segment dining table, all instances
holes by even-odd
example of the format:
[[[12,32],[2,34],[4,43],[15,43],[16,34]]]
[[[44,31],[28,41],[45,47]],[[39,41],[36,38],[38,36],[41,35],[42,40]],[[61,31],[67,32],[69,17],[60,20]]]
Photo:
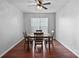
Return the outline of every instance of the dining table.
[[[31,38],[47,38],[48,40],[49,50],[50,48],[50,38],[51,40],[53,36],[52,35],[48,33],[44,33],[44,35],[40,36],[34,36],[34,33],[30,33],[32,34],[27,34],[27,38],[26,36],[28,42],[27,43],[27,51],[30,51],[30,47],[29,43],[30,45],[29,41],[30,43]]]

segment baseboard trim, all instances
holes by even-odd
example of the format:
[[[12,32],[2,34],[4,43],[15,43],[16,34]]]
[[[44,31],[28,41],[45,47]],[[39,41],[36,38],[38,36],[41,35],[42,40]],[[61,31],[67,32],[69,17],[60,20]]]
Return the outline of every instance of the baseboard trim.
[[[1,54],[0,57],[4,56],[5,54],[13,48],[24,39],[22,37],[20,40],[13,45],[8,49]]]
[[[62,41],[56,40],[60,43],[66,48],[78,57],[79,57],[79,55],[66,45],[61,42]]]

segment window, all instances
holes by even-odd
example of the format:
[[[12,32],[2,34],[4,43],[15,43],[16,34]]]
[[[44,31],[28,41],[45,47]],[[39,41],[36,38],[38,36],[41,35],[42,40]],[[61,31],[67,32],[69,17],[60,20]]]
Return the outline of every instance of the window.
[[[32,32],[36,32],[35,31],[40,29],[44,32],[48,32],[48,18],[31,18],[31,28]]]

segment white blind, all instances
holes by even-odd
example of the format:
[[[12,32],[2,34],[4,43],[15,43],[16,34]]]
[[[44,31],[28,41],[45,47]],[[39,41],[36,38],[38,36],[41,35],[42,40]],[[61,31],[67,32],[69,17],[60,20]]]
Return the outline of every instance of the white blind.
[[[32,32],[36,32],[34,31],[41,29],[42,31],[47,33],[48,31],[48,18],[31,18],[31,28]]]

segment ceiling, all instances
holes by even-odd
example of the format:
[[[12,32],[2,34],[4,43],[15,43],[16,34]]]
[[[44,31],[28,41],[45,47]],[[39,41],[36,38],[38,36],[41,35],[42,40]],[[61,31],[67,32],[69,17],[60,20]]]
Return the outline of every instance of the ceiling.
[[[9,3],[13,5],[19,9],[24,12],[36,12],[40,13],[38,12],[48,13],[55,12],[59,10],[65,6],[70,0],[44,0],[44,2],[49,2],[47,1],[51,2],[51,5],[46,5],[45,7],[49,8],[47,10],[43,9],[40,10],[36,8],[38,7],[35,6],[35,0],[7,0]]]

